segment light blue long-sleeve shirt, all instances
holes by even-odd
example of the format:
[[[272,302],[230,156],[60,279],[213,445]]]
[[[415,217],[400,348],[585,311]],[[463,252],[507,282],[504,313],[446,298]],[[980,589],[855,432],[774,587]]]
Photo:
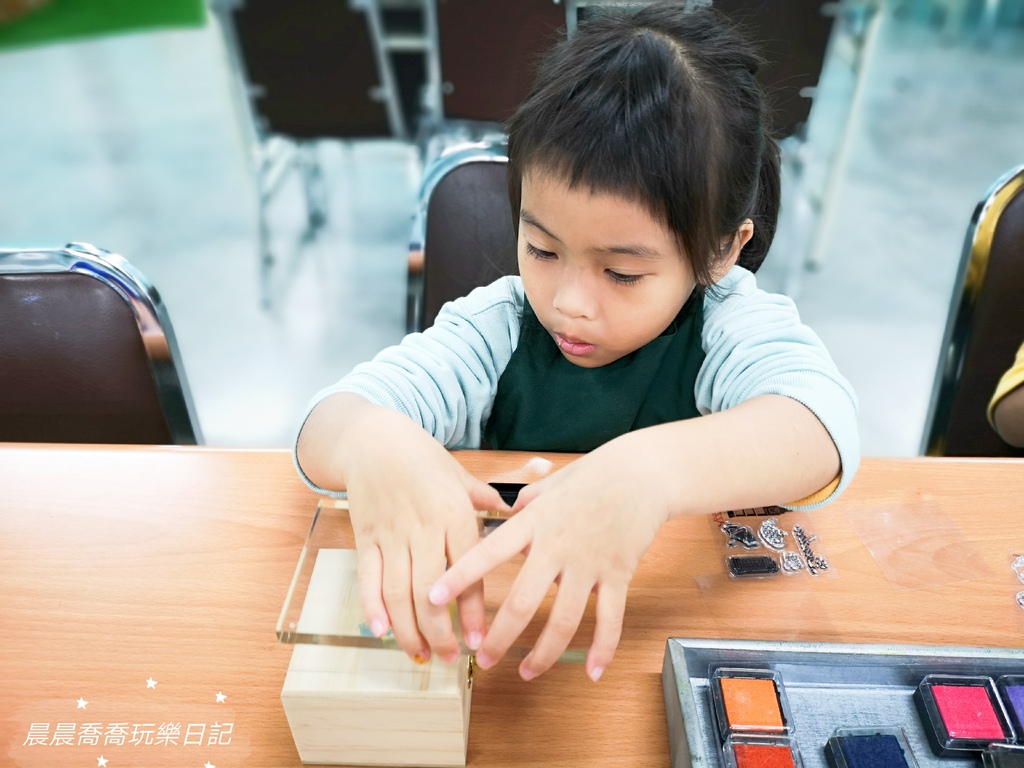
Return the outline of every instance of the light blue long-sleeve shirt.
[[[399,344],[383,350],[369,362],[358,365],[340,381],[316,394],[306,410],[306,418],[318,402],[335,393],[350,392],[409,416],[449,449],[478,449],[496,394],[498,382],[518,343],[525,296],[521,278],[508,276],[443,306],[431,329],[409,335]],[[856,396],[813,331],[801,322],[795,304],[787,297],[759,290],[753,274],[737,265],[705,296],[702,344],[706,356],[695,383],[695,402],[701,415],[722,411],[755,397],[771,393],[791,397],[809,408],[827,429],[838,450],[842,466],[840,483],[826,499],[802,508],[816,508],[834,499],[852,480],[860,461]],[[338,496],[311,483],[295,460],[302,478],[317,492]]]

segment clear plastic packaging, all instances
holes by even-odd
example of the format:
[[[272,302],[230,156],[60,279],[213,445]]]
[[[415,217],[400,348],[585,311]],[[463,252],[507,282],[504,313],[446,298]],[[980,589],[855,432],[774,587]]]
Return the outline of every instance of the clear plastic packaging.
[[[845,514],[847,520],[883,572],[890,585],[897,590],[925,589],[956,583],[996,577],[996,573],[962,529],[947,515],[939,504],[924,500],[908,504],[896,504],[873,507],[858,506]]]
[[[982,765],[986,768],[1024,768],[1024,745],[1000,745],[992,745],[982,753]]]
[[[806,574],[816,577],[832,573],[832,567],[813,528],[811,516],[807,513],[781,510],[777,508],[758,508],[758,510],[741,510],[752,514],[721,513],[711,516],[711,523],[720,533],[727,576],[737,579],[759,579]],[[778,510],[774,515],[766,514],[769,509]]]

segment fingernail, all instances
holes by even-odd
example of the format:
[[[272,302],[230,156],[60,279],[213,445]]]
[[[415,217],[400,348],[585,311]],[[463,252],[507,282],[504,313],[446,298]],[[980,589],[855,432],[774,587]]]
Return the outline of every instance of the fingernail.
[[[436,584],[428,591],[428,599],[433,605],[438,606],[446,604],[449,599],[449,590],[442,585]]]
[[[603,667],[596,667],[591,670],[589,675],[593,682],[597,682],[601,677],[603,675],[604,669]]]
[[[373,619],[370,624],[371,631],[375,637],[381,638],[386,633],[387,629],[386,625],[378,619]]]
[[[536,677],[537,673],[533,670],[529,668],[524,665],[521,665],[519,671],[521,678],[525,681],[530,681]]]
[[[444,662],[449,664],[453,664],[457,662],[461,654],[458,650],[456,650],[441,658]]]
[[[478,666],[483,669],[488,669],[493,666],[495,662],[487,655],[480,653],[476,653],[476,661]]]
[[[471,650],[476,651],[480,646],[483,640],[482,633],[474,631],[468,634],[467,639],[467,645]]]
[[[425,650],[415,654],[412,658],[414,662],[421,665],[427,663],[430,658],[430,654],[429,650]]]

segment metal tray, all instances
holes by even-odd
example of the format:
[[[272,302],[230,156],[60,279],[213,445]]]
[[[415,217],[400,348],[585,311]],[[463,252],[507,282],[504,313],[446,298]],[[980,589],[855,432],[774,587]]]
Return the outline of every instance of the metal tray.
[[[931,750],[911,696],[924,676],[930,673],[982,675],[1024,674],[1024,650],[939,646],[847,644],[670,638],[667,643],[662,676],[673,768],[724,768],[721,741],[714,725],[708,679],[711,668],[724,665],[776,670],[782,675],[804,768],[827,768],[823,747],[837,727],[902,726],[920,768],[977,768],[979,761],[936,757]]]

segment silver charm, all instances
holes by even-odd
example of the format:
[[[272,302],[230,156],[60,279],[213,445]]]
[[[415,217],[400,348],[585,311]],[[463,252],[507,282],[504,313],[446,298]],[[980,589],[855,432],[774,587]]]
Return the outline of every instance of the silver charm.
[[[746,525],[741,525],[730,522],[726,522],[721,525],[721,530],[728,536],[727,547],[734,547],[741,546],[747,549],[754,549],[760,547],[751,527]]]
[[[778,551],[784,549],[785,545],[785,539],[790,534],[778,526],[778,518],[770,518],[763,521],[760,526],[758,535],[760,539],[767,547]]]
[[[1017,555],[1010,565],[1011,568],[1019,580],[1024,584],[1024,555]]]
[[[810,544],[818,538],[816,535],[807,533],[803,527],[796,524],[793,528],[793,535],[806,562],[807,568],[810,574],[815,575],[819,572],[828,570],[829,566],[827,560],[822,556],[818,555],[811,549]]]
[[[1019,607],[1024,608],[1024,589],[1016,594],[1015,600]]]
[[[804,565],[803,561],[798,553],[790,550],[786,550],[781,553],[781,566],[783,571],[789,573],[794,573],[803,569]]]

